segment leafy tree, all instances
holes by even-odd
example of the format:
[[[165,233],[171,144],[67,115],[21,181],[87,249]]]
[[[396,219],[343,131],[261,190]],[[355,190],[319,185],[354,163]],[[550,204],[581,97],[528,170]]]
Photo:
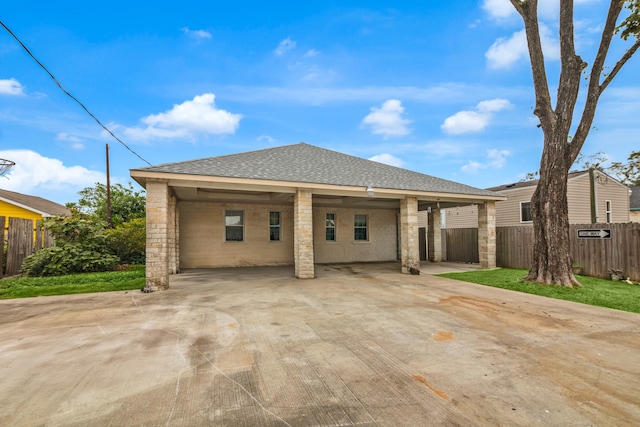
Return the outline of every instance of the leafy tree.
[[[613,175],[614,175],[623,183],[630,186],[636,186],[640,185],[640,151],[634,151],[629,156],[626,163],[620,162],[613,162],[607,170]]]
[[[600,96],[640,46],[640,0],[610,0],[608,12],[602,29],[599,46],[589,71],[588,64],[575,52],[574,31],[574,0],[559,0],[559,11],[560,70],[554,107],[543,53],[538,16],[538,0],[509,0],[523,20],[529,53],[535,96],[535,107],[533,113],[538,117],[543,134],[543,151],[540,164],[540,179],[532,198],[531,203],[535,241],[533,263],[525,280],[570,287],[581,286],[573,274],[569,252],[569,231],[567,193],[568,172],[581,150],[591,128]],[[605,73],[605,61],[613,39],[618,33],[625,42],[631,40],[631,45],[616,61],[612,68]],[[587,82],[587,92],[578,125],[572,130],[572,121],[583,77]],[[625,6],[629,13],[623,20],[621,15]]]
[[[112,185],[110,190],[112,221],[114,227],[134,219],[145,217],[145,198],[144,191],[135,191],[131,183],[126,187],[120,184]],[[83,213],[97,216],[108,224],[107,211],[107,189],[105,184],[100,183],[96,183],[94,187],[89,187],[85,188],[78,193],[81,196],[78,202],[66,204],[68,208],[76,210]]]
[[[121,264],[144,264],[146,251],[146,222],[145,218],[137,218],[130,221],[126,222],[115,228],[105,230],[107,246],[110,252],[118,257]]]
[[[579,153],[571,168],[570,172],[584,171],[592,168],[595,169],[604,171],[609,168],[605,168],[601,165],[608,161],[606,154],[600,151],[595,153],[587,156],[581,153]],[[530,172],[526,174],[525,178],[521,180],[521,182],[533,180],[538,179],[539,175],[539,171],[534,172]]]
[[[110,253],[106,241],[106,237],[104,233],[105,223],[91,216],[75,211],[68,217],[56,217],[45,220],[45,225],[51,232],[56,241],[56,246],[39,250],[34,254],[24,259],[22,266],[22,272],[30,276],[52,276],[76,273],[106,271],[114,268],[119,262],[118,257]]]

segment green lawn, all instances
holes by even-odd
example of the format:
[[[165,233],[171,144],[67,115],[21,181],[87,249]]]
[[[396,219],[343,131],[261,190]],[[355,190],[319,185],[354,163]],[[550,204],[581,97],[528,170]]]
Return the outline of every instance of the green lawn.
[[[636,313],[640,313],[640,285],[633,285],[626,283],[585,276],[577,276],[578,280],[584,287],[575,289],[553,286],[548,286],[522,281],[521,278],[525,276],[528,271],[524,269],[515,269],[501,268],[492,270],[480,270],[467,272],[440,274],[439,276],[485,285],[548,297]]]
[[[141,289],[145,284],[145,266],[135,266],[127,270],[108,272],[79,274],[51,277],[31,277],[7,278],[0,280],[0,299],[21,298],[28,297],[73,294],[80,293],[101,292],[122,290]]]

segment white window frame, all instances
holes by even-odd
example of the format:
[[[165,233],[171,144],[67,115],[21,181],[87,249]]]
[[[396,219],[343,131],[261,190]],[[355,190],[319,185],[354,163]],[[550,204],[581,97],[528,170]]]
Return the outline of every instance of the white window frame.
[[[605,209],[606,215],[605,213],[606,223],[611,223],[612,221],[612,205],[611,200],[605,200]]]
[[[370,240],[369,227],[370,226],[369,221],[369,215],[367,214],[354,214],[354,229],[353,240],[356,242],[367,242]],[[358,230],[359,229],[363,229],[365,230],[366,238],[364,239],[356,239],[356,230]],[[364,217],[365,219],[365,226],[356,226],[356,218],[358,217]]]
[[[532,219],[531,213],[531,203],[530,201],[526,201],[526,202],[521,201],[520,203],[519,201],[519,210],[520,222],[523,223],[531,223],[533,219],[528,220],[524,220],[523,217],[523,206],[524,204],[528,204],[529,206],[529,214],[531,217]]]
[[[224,235],[225,242],[245,242],[244,215],[244,210],[225,210],[224,220],[225,222],[225,237]],[[230,227],[236,228],[240,228],[241,232],[241,240],[229,239],[229,231]],[[230,224],[229,218],[237,217],[235,216],[240,216],[240,224]]]
[[[282,215],[280,211],[269,211],[269,241],[275,242],[282,241],[282,226],[281,228],[282,220]],[[277,214],[277,220],[278,218],[277,224],[272,224],[272,214]],[[273,229],[277,229],[277,239],[273,238]]]
[[[325,241],[328,242],[336,242],[337,240],[336,214],[332,212],[327,212],[325,215]],[[327,231],[331,229],[332,231],[333,229],[333,239],[327,239]],[[329,219],[328,216],[332,215],[333,224],[331,227],[328,223]]]

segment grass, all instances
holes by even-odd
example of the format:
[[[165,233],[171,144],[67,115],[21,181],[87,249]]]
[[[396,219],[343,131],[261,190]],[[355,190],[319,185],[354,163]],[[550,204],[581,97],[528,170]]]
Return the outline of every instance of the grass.
[[[0,280],[0,299],[4,299],[71,294],[97,292],[102,292],[123,290],[140,289],[145,286],[145,266],[134,266],[128,270],[107,272],[78,274],[52,277],[27,277],[7,278]]]
[[[586,276],[577,276],[578,280],[585,287],[576,289],[554,286],[546,286],[520,280],[527,274],[528,270],[518,269],[500,268],[500,269],[441,274],[439,276],[485,285],[553,298],[636,313],[640,313],[640,286],[598,278]]]

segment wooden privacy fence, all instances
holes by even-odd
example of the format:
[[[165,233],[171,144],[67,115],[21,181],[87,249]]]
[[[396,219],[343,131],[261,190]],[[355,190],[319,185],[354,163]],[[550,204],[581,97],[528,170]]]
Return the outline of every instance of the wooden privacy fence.
[[[443,259],[449,261],[471,263],[479,263],[478,242],[478,235],[477,228],[457,228],[455,229],[447,229],[444,237],[445,243],[443,246],[443,254],[447,257]]]
[[[573,263],[581,265],[584,275],[606,278],[610,278],[609,269],[622,271],[624,278],[629,277],[635,281],[640,281],[640,223],[611,223],[607,224],[570,224],[570,255]],[[496,257],[497,265],[501,267],[518,268],[529,268],[532,264],[534,239],[532,226],[496,227]],[[448,261],[461,262],[479,262],[477,251],[477,228],[471,229],[446,229],[446,256]],[[595,230],[595,233],[580,233],[584,234],[593,234],[599,237],[585,238],[578,237],[578,230]],[[608,238],[601,238],[598,230],[607,230],[611,233]]]
[[[14,275],[20,272],[23,260],[28,256],[43,248],[53,246],[54,242],[50,234],[42,225],[42,221],[37,221],[34,228],[34,220],[9,217],[8,227],[4,231],[4,242],[3,249],[0,253],[0,277]],[[6,218],[0,215],[0,224],[6,224]]]

